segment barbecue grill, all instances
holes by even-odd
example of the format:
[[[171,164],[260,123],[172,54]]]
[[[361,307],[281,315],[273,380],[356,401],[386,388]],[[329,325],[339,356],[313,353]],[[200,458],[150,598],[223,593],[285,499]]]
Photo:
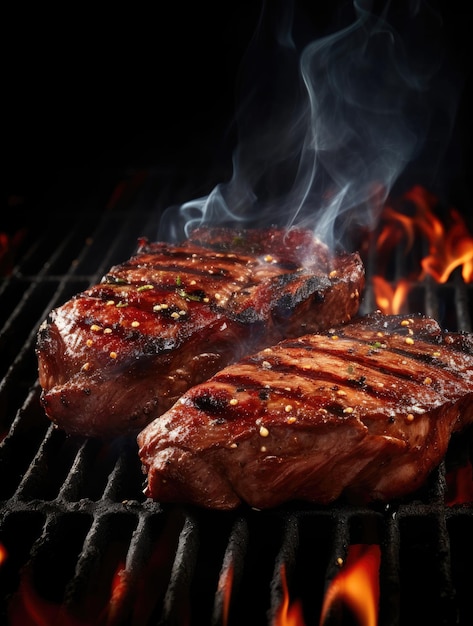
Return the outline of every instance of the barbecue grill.
[[[163,171],[132,172],[69,214],[65,210],[51,217],[55,226],[38,220],[18,236],[0,284],[1,347],[0,420],[0,564],[1,622],[13,624],[211,625],[276,624],[284,597],[301,602],[304,625],[318,624],[324,596],[354,544],[379,545],[381,557],[379,572],[379,625],[473,624],[472,582],[473,578],[473,508],[471,502],[455,499],[450,476],[473,460],[472,430],[453,437],[445,459],[419,491],[405,499],[385,505],[361,506],[338,502],[331,506],[312,506],[296,503],[265,512],[244,508],[228,513],[207,511],[187,506],[171,506],[145,499],[142,492],[144,484],[135,441],[125,438],[107,442],[68,436],[51,425],[40,406],[34,346],[38,327],[49,311],[99,279],[114,264],[127,259],[135,251],[138,237],[157,238],[160,207],[155,204],[164,178]],[[456,270],[446,284],[439,285],[428,279],[413,285],[408,306],[435,316],[451,330],[471,330],[473,317],[473,283],[465,284]],[[377,260],[372,249],[366,254],[367,286],[361,313],[369,312],[375,306],[370,278]],[[331,611],[326,624],[355,624],[353,614],[341,605]],[[392,278],[405,271],[405,261],[396,251]]]

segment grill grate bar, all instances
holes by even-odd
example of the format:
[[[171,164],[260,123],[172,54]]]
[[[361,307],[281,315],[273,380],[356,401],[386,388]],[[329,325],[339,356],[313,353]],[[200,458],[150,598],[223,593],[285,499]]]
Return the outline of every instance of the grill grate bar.
[[[0,485],[0,540],[9,552],[9,565],[0,568],[0,582],[7,591],[0,610],[0,620],[5,616],[10,594],[16,590],[23,566],[32,571],[37,589],[50,602],[62,604],[80,617],[94,594],[103,605],[99,609],[115,611],[124,626],[160,624],[235,626],[243,621],[252,624],[271,623],[278,611],[284,594],[281,567],[284,563],[290,600],[301,599],[306,626],[317,625],[324,591],[340,570],[337,558],[345,559],[350,543],[372,542],[381,544],[381,575],[380,626],[409,625],[425,618],[419,603],[435,593],[438,597],[427,614],[442,623],[458,624],[471,613],[469,588],[465,581],[471,574],[471,558],[462,539],[473,534],[473,512],[468,504],[446,507],[448,459],[442,463],[412,500],[378,509],[349,506],[298,508],[266,512],[246,511],[228,515],[176,508],[145,500],[135,442],[123,440],[112,443],[68,438],[50,424],[40,408],[34,354],[37,328],[49,311],[102,277],[113,264],[124,260],[135,251],[138,237],[154,239],[158,229],[158,209],[145,210],[142,197],[136,197],[130,210],[108,210],[98,215],[86,210],[59,238],[54,232],[35,239],[0,288],[0,302],[5,302],[0,333],[0,348],[20,331],[0,385],[1,416],[5,437],[0,444],[0,470],[5,478]],[[411,284],[408,307],[422,309],[450,329],[472,330],[473,285],[465,284],[458,269],[444,286],[428,278]],[[370,278],[375,274],[377,259],[372,245],[366,257],[367,287],[360,313],[367,313],[376,308]],[[390,276],[393,284],[405,274],[410,260],[397,251]],[[122,585],[107,607],[117,571]],[[52,561],[56,573],[51,581],[47,577]],[[423,580],[418,599],[414,587]],[[411,614],[410,601],[419,605]],[[249,608],[257,598],[257,609]]]
[[[268,614],[268,623],[277,623],[275,622],[284,597],[284,593],[289,593],[283,586],[290,588],[290,582],[293,576],[297,560],[297,550],[299,546],[299,530],[297,516],[291,515],[285,522],[282,537],[280,550],[276,557],[274,571],[271,583],[270,608]],[[286,583],[283,583],[283,576],[284,576]]]
[[[15,495],[19,500],[27,500],[35,493],[36,487],[41,482],[48,481],[48,476],[49,468],[46,460],[51,453],[48,454],[48,450],[52,448],[56,443],[55,430],[53,425],[51,424],[43,440],[37,453],[32,461],[19,485]]]
[[[388,510],[384,519],[384,527],[383,538],[381,543],[382,549],[382,557],[380,567],[380,579],[382,582],[382,587],[380,595],[379,618],[380,623],[386,626],[396,626],[401,624],[400,613],[401,575],[399,558],[400,532],[397,509],[392,511]]]
[[[199,545],[199,531],[198,524],[193,517],[187,516],[179,539],[169,585],[164,598],[162,615],[159,623],[166,626],[185,624],[190,622],[191,608],[190,604],[191,586],[194,577]]]
[[[453,279],[454,283],[454,299],[456,312],[458,323],[457,325],[460,330],[467,332],[472,332],[472,313],[469,312],[469,300],[467,287],[461,276],[461,272],[457,269],[454,273]],[[471,295],[471,286],[470,288],[470,297]]]
[[[243,517],[238,517],[231,530],[227,543],[219,576],[217,588],[214,595],[214,603],[212,615],[212,626],[225,626],[228,622],[228,617],[233,607],[238,600],[240,586],[244,571],[244,560],[248,550],[249,534],[249,529],[247,520]]]
[[[97,443],[92,440],[87,440],[82,443],[75,457],[68,474],[63,482],[58,494],[58,500],[71,501],[79,499],[80,495],[79,486],[83,479],[83,476],[91,462],[91,455],[90,453],[91,447]]]

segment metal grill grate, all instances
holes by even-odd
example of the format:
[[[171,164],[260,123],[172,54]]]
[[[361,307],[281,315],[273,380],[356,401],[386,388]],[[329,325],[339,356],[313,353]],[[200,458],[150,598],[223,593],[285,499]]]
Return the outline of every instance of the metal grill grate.
[[[383,507],[352,507],[342,503],[329,507],[290,506],[271,511],[241,510],[227,514],[164,505],[146,500],[142,493],[143,480],[135,442],[124,439],[109,443],[69,437],[52,427],[40,408],[34,345],[39,325],[49,311],[100,278],[110,266],[131,256],[139,236],[156,239],[158,215],[146,183],[123,207],[58,216],[54,230],[45,227],[28,233],[11,272],[0,284],[1,347],[0,428],[4,438],[0,446],[0,543],[8,553],[0,567],[1,621],[22,624],[25,596],[38,621],[62,609],[64,624],[71,615],[89,624],[215,624],[272,624],[283,598],[282,564],[285,568],[290,598],[302,601],[305,625],[318,624],[325,588],[338,571],[337,558],[345,558],[350,543],[378,543],[381,547],[379,624],[472,624],[473,608],[471,604],[473,511],[470,505],[446,506],[448,469],[472,456],[471,432],[453,438],[446,458],[421,490],[406,501]],[[415,285],[410,294],[410,306],[436,317],[451,329],[472,330],[473,289],[457,276],[441,287],[428,281]],[[368,287],[363,309],[373,309],[373,295]],[[369,274],[375,259],[366,260]],[[348,625],[351,617],[342,616]]]

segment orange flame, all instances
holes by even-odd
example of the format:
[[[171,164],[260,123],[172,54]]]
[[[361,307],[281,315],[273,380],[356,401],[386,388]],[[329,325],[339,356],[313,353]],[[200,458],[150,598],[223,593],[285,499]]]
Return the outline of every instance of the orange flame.
[[[419,262],[418,269],[411,278],[415,280],[422,280],[429,274],[437,283],[445,283],[456,268],[461,267],[463,280],[468,283],[473,281],[473,238],[459,212],[452,207],[449,212],[450,221],[447,229],[433,211],[438,204],[437,198],[422,187],[416,186],[405,194],[402,200],[413,205],[415,212],[412,217],[387,206],[383,209],[382,216],[383,226],[377,240],[376,245],[380,261],[390,258],[394,250],[402,244],[406,253],[414,248],[422,239],[427,242],[428,252]],[[408,283],[406,279],[401,280],[394,288],[383,278],[384,273],[381,264],[380,275],[373,277],[373,287],[378,308],[384,313],[388,314],[401,312],[408,292]]]
[[[74,607],[42,597],[36,587],[32,567],[25,568],[21,575],[19,587],[12,596],[8,606],[9,626],[117,626],[125,622],[135,625],[148,623],[157,604],[161,601],[167,587],[176,549],[176,544],[182,528],[182,515],[178,511],[176,515],[170,515],[152,547],[150,556],[143,571],[137,576],[133,576],[132,571],[126,568],[125,557],[119,555],[121,544],[109,543],[107,552],[100,558],[100,570],[89,581],[89,586],[80,602],[75,602]]]
[[[396,211],[389,206],[385,206],[382,213],[382,218],[384,225],[377,239],[377,249],[388,255],[399,245],[404,242],[404,247],[406,251],[410,250],[413,246],[415,238],[415,230],[412,218],[402,213]]]
[[[401,279],[393,288],[390,283],[380,276],[374,275],[372,279],[376,302],[377,307],[385,314],[396,314],[401,313],[406,301],[410,287],[409,282],[405,279]]]
[[[23,574],[20,583],[18,591],[13,597],[9,605],[9,622],[10,626],[50,626],[54,625],[69,626],[85,626],[84,622],[76,619],[67,613],[64,607],[58,604],[43,599],[36,591],[33,584],[31,572],[27,569]]]
[[[451,225],[447,232],[442,222],[431,212],[437,202],[437,198],[419,186],[415,186],[406,195],[406,199],[412,201],[418,210],[413,222],[429,242],[429,255],[422,260],[422,267],[425,273],[431,275],[438,283],[445,283],[454,269],[459,266],[463,266],[462,275],[465,282],[473,281],[473,238],[469,233],[465,223],[457,210],[450,208]]]
[[[346,565],[332,581],[325,596],[321,612],[320,625],[322,626],[327,618],[330,610],[337,602],[344,602],[357,618],[361,626],[376,626],[379,606],[379,571],[381,555],[379,545],[352,544],[348,549]]]
[[[105,604],[105,608],[90,612],[86,617],[79,617],[72,614],[65,605],[47,600],[40,595],[35,587],[31,570],[27,569],[23,572],[18,590],[12,598],[9,605],[9,626],[51,626],[55,625],[66,626],[110,626],[121,622],[123,615],[120,611],[122,601],[127,592],[127,582],[126,571],[123,566],[119,566],[112,581],[109,601]]]
[[[288,588],[287,586],[286,571],[284,563],[282,563],[280,573],[283,592],[283,599],[281,605],[278,610],[272,626],[304,626],[303,610],[299,600],[295,600],[294,602],[290,603]]]
[[[447,233],[442,230],[435,229],[436,239],[431,239],[429,256],[422,260],[422,267],[425,273],[430,274],[438,283],[445,283],[455,268],[462,266],[462,279],[467,283],[473,281],[473,238],[469,235],[464,222],[458,211],[451,209],[452,225]]]

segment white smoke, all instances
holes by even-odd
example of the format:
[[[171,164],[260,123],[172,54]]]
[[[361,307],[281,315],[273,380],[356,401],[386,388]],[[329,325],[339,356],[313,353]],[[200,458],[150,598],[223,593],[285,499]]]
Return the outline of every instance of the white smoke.
[[[441,23],[435,13],[419,1],[400,8],[400,4],[386,2],[375,14],[370,2],[354,2],[351,22],[336,30],[301,45],[297,38],[292,3],[283,3],[284,11],[276,13],[266,5],[241,69],[237,117],[238,137],[233,157],[233,171],[231,179],[216,186],[209,195],[169,209],[162,219],[162,233],[187,234],[194,226],[223,224],[243,226],[296,225],[310,228],[330,246],[348,245],[353,228],[374,226],[386,198],[401,173],[422,150],[438,100],[433,99],[435,80],[442,61],[440,41]],[[452,95],[441,104],[445,110],[445,135],[449,132],[453,116]]]

